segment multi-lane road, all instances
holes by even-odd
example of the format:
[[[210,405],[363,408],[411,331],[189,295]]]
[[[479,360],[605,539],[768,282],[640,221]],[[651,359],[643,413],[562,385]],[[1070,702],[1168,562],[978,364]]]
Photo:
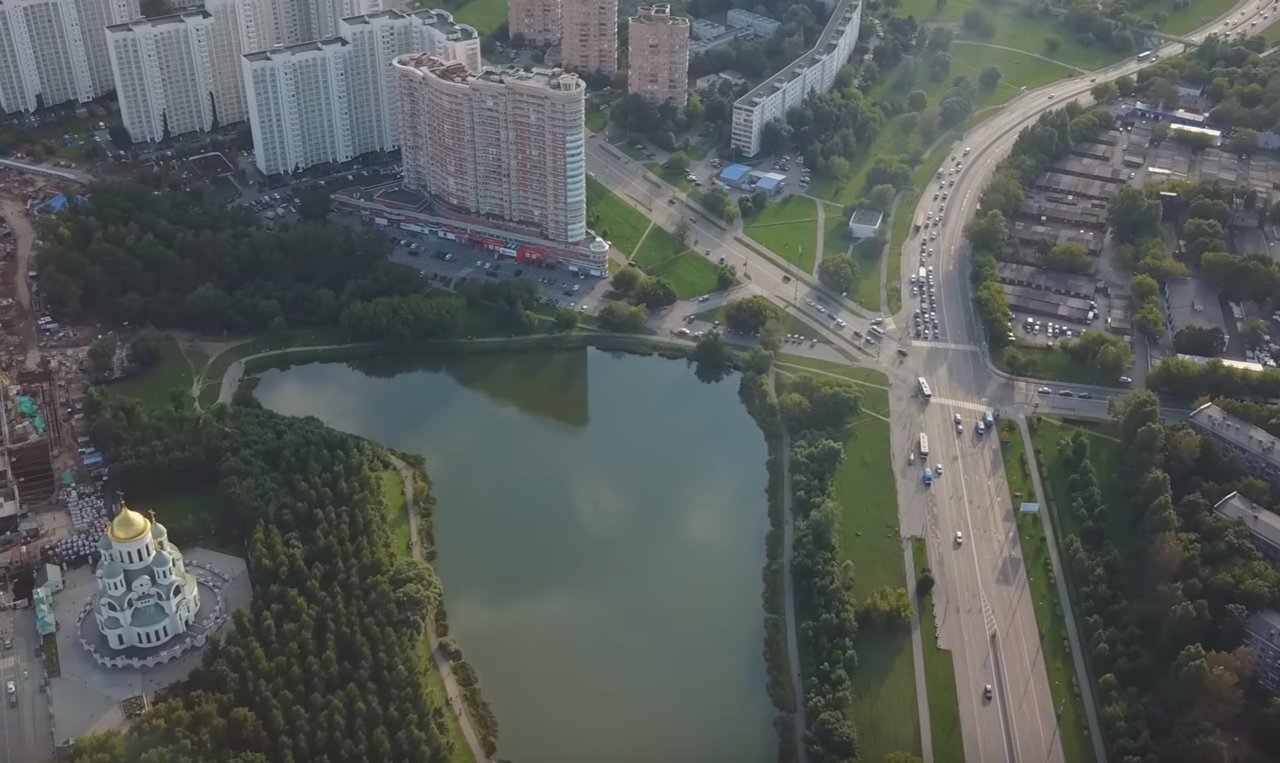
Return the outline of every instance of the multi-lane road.
[[[40,686],[43,669],[35,654],[38,645],[33,612],[28,609],[0,611],[0,638],[12,640],[12,647],[0,653],[0,703],[0,760],[16,763],[34,763],[52,758],[53,748],[48,697]],[[7,687],[11,681],[14,686],[13,698],[8,694]]]
[[[963,228],[976,212],[978,195],[1021,131],[1045,111],[1072,100],[1088,104],[1095,83],[1134,73],[1151,62],[1130,58],[1106,68],[1022,93],[956,143],[954,153],[964,163],[948,190],[947,211],[926,264],[934,266],[939,321],[945,341],[916,341],[912,334],[910,277],[920,266],[920,241],[913,236],[903,247],[902,290],[906,307],[887,321],[888,338],[870,349],[891,379],[891,435],[902,535],[924,537],[937,582],[934,596],[939,633],[921,634],[953,652],[966,761],[1064,761],[1058,714],[1048,681],[999,446],[994,437],[975,434],[976,419],[985,408],[1011,417],[1033,411],[1103,417],[1115,389],[1053,384],[1049,393],[1040,392],[1043,383],[1014,380],[996,371],[985,354],[983,337],[972,308]],[[803,299],[822,291],[813,279],[777,265],[734,240],[734,231],[709,220],[688,205],[683,195],[646,172],[643,167],[597,137],[589,140],[588,163],[596,179],[661,225],[672,228],[681,216],[690,219],[699,252],[708,248],[746,273],[751,290],[803,308]],[[1257,33],[1278,19],[1276,0],[1247,0],[1185,38],[1196,41],[1212,33]],[[865,332],[870,322],[853,303],[843,303],[850,329],[826,335],[838,345],[868,347],[849,334],[852,328]],[[923,431],[931,443],[928,464],[944,468],[931,487],[923,485],[923,461],[907,462]],[[916,210],[898,210],[917,218],[936,209],[934,180]],[[916,377],[926,377],[934,394],[928,402],[917,393]],[[1170,43],[1155,50],[1157,58],[1182,52],[1182,43]],[[908,348],[906,359],[882,348]],[[1101,739],[1095,734],[1092,740],[1101,760]],[[955,416],[960,416],[964,432],[956,433]],[[987,685],[993,687],[990,701],[983,696]]]

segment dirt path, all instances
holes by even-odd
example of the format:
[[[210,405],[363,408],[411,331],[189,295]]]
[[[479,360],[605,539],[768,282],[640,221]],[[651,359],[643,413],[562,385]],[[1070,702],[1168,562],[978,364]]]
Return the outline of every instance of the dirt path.
[[[8,226],[14,233],[16,244],[13,293],[24,315],[20,331],[21,346],[25,358],[24,363],[28,369],[34,370],[38,366],[39,354],[35,320],[32,309],[31,294],[27,277],[30,254],[34,241],[34,229],[26,214],[24,203],[11,198],[0,198],[0,214]]]
[[[448,658],[439,647],[439,640],[434,628],[434,623],[429,618],[426,625],[426,632],[434,665],[442,677],[450,707],[457,718],[461,729],[471,751],[477,761],[488,761],[489,759],[466,713],[462,695],[452,671],[452,666]],[[418,517],[414,493],[413,475],[407,464],[393,457],[392,459],[401,475],[410,525],[412,555],[416,560],[425,562],[422,549],[418,541]]]

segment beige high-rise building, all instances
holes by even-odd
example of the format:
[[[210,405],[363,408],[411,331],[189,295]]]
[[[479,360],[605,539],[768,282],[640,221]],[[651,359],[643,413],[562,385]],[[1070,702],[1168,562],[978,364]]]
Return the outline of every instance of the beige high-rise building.
[[[561,23],[561,0],[508,0],[508,26],[510,35],[522,34],[528,43],[536,45],[556,45],[560,43]]]
[[[561,57],[563,65],[568,69],[582,73],[600,73],[610,75],[617,73],[618,41],[618,0],[564,0],[561,4]]]
[[[455,212],[489,217],[539,228],[546,239],[568,243],[581,243],[587,236],[585,198],[585,83],[577,76],[559,69],[487,69],[476,75],[464,65],[421,52],[399,57],[392,63],[398,81],[401,148],[404,186],[430,196],[435,203]]]
[[[628,92],[640,95],[652,104],[659,105],[669,102],[680,108],[687,103],[690,29],[690,19],[671,15],[670,4],[657,4],[652,6],[640,6],[636,16],[630,17],[628,25]]]

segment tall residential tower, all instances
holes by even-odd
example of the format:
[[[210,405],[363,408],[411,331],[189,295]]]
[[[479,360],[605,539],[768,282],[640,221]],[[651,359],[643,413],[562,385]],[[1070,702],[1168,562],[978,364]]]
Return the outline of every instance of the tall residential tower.
[[[510,36],[522,35],[528,43],[536,45],[556,45],[560,43],[561,25],[561,0],[508,0],[508,27]]]
[[[672,16],[669,3],[639,7],[637,15],[630,18],[628,25],[628,92],[638,94],[654,105],[669,103],[681,108],[687,103],[690,25],[689,18]]]
[[[611,76],[617,72],[618,42],[618,0],[563,0],[561,7],[561,61],[566,68],[585,74],[599,73]]]
[[[425,53],[398,57],[393,64],[398,81],[401,146],[405,186],[429,195],[434,202],[456,212],[518,223],[540,229],[545,239],[576,244],[587,238],[585,199],[585,84],[578,76],[556,69],[470,71],[464,66]]]
[[[123,125],[135,142],[153,142],[191,132],[209,130],[213,120],[214,85],[209,46],[214,20],[207,11],[195,11],[113,25],[105,29]]]

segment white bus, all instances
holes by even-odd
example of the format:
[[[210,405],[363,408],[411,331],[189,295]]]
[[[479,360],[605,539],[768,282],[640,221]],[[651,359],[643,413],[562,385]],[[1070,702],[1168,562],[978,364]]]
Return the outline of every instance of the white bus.
[[[1137,56],[1137,60],[1142,61],[1147,59],[1152,56],[1152,50],[1141,51]]]
[[[880,324],[874,324],[869,327],[869,331],[877,337],[882,337],[886,334],[883,328]]]
[[[927,458],[929,454],[929,447],[927,435],[924,433],[919,434],[919,451],[921,458]]]
[[[918,380],[919,389],[922,396],[927,399],[931,398],[932,394],[931,388],[924,377],[919,377]]]

